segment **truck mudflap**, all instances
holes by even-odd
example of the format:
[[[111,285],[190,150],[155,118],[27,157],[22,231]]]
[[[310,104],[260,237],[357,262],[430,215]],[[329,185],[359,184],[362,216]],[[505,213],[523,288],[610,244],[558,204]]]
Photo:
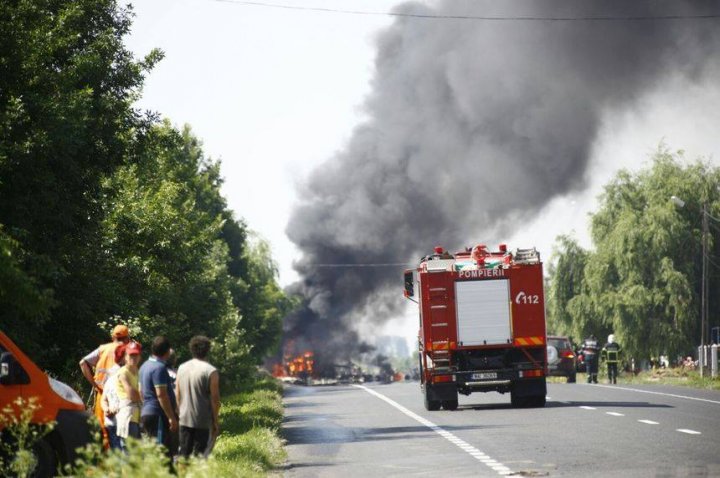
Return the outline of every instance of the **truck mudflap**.
[[[91,442],[92,438],[89,422],[91,416],[87,411],[69,410],[60,410],[57,415],[56,420],[57,423],[55,428],[48,439],[58,455],[60,463],[65,464],[73,462],[77,456],[77,449],[82,447]]]
[[[544,407],[546,403],[546,396],[547,390],[545,377],[535,378],[515,381],[512,386],[511,391],[511,402],[514,407]]]

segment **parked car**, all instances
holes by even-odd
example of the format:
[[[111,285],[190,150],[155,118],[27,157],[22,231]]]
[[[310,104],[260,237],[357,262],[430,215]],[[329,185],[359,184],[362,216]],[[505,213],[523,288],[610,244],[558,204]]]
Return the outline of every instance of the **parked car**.
[[[32,451],[37,461],[37,465],[31,476],[41,478],[56,476],[62,465],[72,463],[76,457],[76,449],[83,446],[91,441],[91,434],[88,422],[90,415],[86,410],[81,397],[69,386],[48,376],[0,330],[0,410],[9,407],[12,415],[20,413],[14,404],[17,399],[29,400],[33,398],[37,399],[39,407],[31,418],[32,426],[54,421],[55,425],[51,431],[33,444]],[[0,436],[2,443],[0,451],[5,452],[12,442],[12,437],[5,431],[0,422]]]
[[[567,377],[568,383],[576,383],[576,356],[571,343],[568,337],[560,336],[547,336],[548,376],[562,376]]]

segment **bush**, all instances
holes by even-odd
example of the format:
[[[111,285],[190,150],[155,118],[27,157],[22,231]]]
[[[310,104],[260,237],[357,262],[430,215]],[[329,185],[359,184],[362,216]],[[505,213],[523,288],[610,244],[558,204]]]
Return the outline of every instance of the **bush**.
[[[278,435],[283,415],[280,387],[273,379],[263,378],[250,385],[249,390],[223,397],[220,416],[221,422],[221,432],[210,458],[206,460],[197,458],[179,462],[177,466],[177,477],[185,478],[263,477],[270,470],[284,461],[285,457],[283,442]],[[74,465],[66,471],[73,476],[123,478],[141,477],[146,478],[168,478],[173,477],[162,447],[148,440],[129,440],[129,451],[128,456],[118,451],[104,452],[98,443],[87,445]]]
[[[32,397],[26,400],[19,396],[14,402],[4,407],[0,412],[0,428],[3,436],[0,442],[0,476],[16,476],[20,478],[30,477],[38,464],[33,448],[37,442],[53,430],[54,423],[32,424],[33,417],[40,408],[37,397]]]

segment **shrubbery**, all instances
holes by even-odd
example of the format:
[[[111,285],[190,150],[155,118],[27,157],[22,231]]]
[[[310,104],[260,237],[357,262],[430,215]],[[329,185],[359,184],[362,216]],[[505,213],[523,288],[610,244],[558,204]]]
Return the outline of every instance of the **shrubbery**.
[[[76,462],[65,467],[64,475],[82,477],[137,478],[207,478],[260,477],[283,462],[285,458],[282,439],[278,435],[283,415],[280,387],[272,379],[266,378],[253,383],[247,391],[230,395],[222,399],[221,418],[221,432],[209,460],[194,458],[176,464],[176,475],[171,473],[169,463],[161,446],[148,440],[128,440],[129,454],[125,454],[117,450],[103,452],[99,439],[82,449]],[[36,402],[21,401],[15,405],[20,414],[7,408],[0,413],[0,421],[13,436],[12,445],[6,444],[0,455],[8,458],[0,461],[0,476],[30,477],[37,463],[32,452],[33,445],[52,429],[52,423],[40,427],[31,425],[32,414],[37,410]]]

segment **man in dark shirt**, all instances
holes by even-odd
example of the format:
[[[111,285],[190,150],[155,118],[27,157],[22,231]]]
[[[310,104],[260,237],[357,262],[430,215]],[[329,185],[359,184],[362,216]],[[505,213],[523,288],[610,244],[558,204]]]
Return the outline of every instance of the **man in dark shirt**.
[[[143,401],[143,405],[141,413],[141,420],[143,429],[146,434],[165,446],[170,457],[175,453],[171,446],[173,442],[171,434],[176,433],[178,429],[177,407],[175,395],[166,362],[171,350],[170,343],[166,337],[158,336],[153,340],[151,348],[152,355],[149,360],[144,363],[140,369],[140,385]]]

